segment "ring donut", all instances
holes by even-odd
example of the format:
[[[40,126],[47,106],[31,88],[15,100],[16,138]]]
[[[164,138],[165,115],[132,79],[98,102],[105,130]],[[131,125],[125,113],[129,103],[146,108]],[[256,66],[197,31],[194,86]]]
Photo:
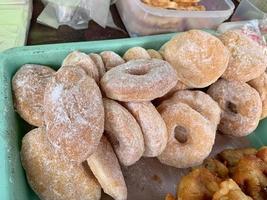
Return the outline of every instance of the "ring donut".
[[[123,59],[127,61],[139,59],[149,59],[151,58],[147,51],[145,51],[147,50],[141,47],[133,47],[129,49],[128,49],[123,56]]]
[[[165,61],[156,59],[152,59],[148,60],[141,59],[137,60],[130,61],[117,67],[112,69],[105,74],[101,80],[101,86],[107,97],[117,100],[125,102],[133,102],[150,101],[154,99],[162,96],[165,94],[175,86],[177,82],[177,75],[174,69]]]
[[[157,51],[153,49],[148,49],[147,52],[149,54],[150,58],[158,59],[163,60],[163,58],[161,54]]]
[[[210,122],[198,112],[196,111],[186,104],[178,102],[174,102],[170,103],[161,104],[158,109],[162,117],[166,124],[169,137],[167,145],[165,149],[162,154],[157,157],[162,163],[178,168],[186,168],[198,165],[202,163],[203,161],[210,153],[214,144],[215,138],[216,133],[210,124]]]
[[[144,138],[145,147],[145,151],[143,155],[143,156],[150,157],[155,157],[159,155],[160,155],[167,145],[168,135],[165,123],[160,115],[154,106],[151,102],[139,102],[137,103],[133,102],[129,102],[124,104],[125,106],[131,113],[135,118],[141,127]]]
[[[104,51],[100,53],[100,57],[101,56],[103,61],[105,65],[106,71],[107,71],[115,67],[124,63],[125,63],[124,59],[120,56],[114,52],[112,51]]]
[[[105,98],[103,99],[105,111],[105,131],[106,135],[110,141],[121,163],[126,166],[130,166],[140,159],[144,152],[144,140],[141,129],[133,116],[125,108],[115,101]]]
[[[79,67],[66,66],[60,68],[53,77],[46,88],[44,96],[44,119],[48,138],[52,145],[70,160],[80,163],[84,161],[95,151],[104,131],[104,110],[101,92],[95,81],[90,77],[86,73],[83,69]]]
[[[48,67],[39,65],[27,64],[24,65],[17,71],[12,80],[12,86],[14,102],[14,106],[16,110],[21,117],[30,124],[38,127],[43,125],[43,116],[44,112],[43,101],[45,88],[48,83],[51,79],[55,72],[54,70]]]
[[[106,71],[104,63],[100,55],[94,53],[90,53],[89,55],[92,60],[93,60],[95,64],[98,69],[100,79],[102,78]]]
[[[251,87],[246,83],[239,82],[235,81],[229,81],[222,79],[212,85],[208,90],[208,94],[218,103],[221,108],[222,112],[221,120],[218,128],[222,133],[240,137],[245,136],[249,134],[255,130],[258,125],[261,116],[262,110],[262,104],[261,99],[257,91]]]

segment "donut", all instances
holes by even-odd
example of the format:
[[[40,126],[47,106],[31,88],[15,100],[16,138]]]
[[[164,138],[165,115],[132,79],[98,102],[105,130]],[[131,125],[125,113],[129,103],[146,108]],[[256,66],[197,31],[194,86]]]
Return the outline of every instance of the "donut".
[[[230,80],[234,80],[243,82],[247,82],[263,74],[266,68],[267,64],[267,58],[262,47],[255,41],[250,38],[238,30],[231,30],[224,33],[220,36],[220,39],[229,50],[231,54],[229,64],[226,70],[222,76],[225,79]]]
[[[150,101],[156,98],[160,97],[164,95],[172,88],[176,85],[177,81],[177,75],[174,69],[165,61],[156,59],[152,59],[148,60],[141,59],[137,60],[130,61],[117,67],[112,69],[105,74],[101,80],[101,85],[102,89],[109,98],[125,102],[131,102]]]
[[[255,130],[259,122],[262,111],[262,104],[261,99],[259,95],[256,90],[251,87],[246,83],[239,82],[235,81],[229,81],[222,79],[220,79],[209,88],[207,92],[219,105],[222,111],[221,121],[218,128],[222,133],[239,137],[248,135]]]
[[[267,117],[267,74],[265,73],[260,76],[248,82],[249,85],[255,89],[256,89],[260,96],[262,101],[262,110],[261,119]]]
[[[120,56],[114,52],[112,51],[104,51],[100,53],[100,57],[101,56],[103,61],[105,65],[106,71],[110,70],[110,69],[122,64],[125,63],[124,59]]]
[[[127,61],[139,59],[149,59],[151,58],[147,51],[144,48],[140,47],[133,47],[129,49],[128,49],[123,56],[123,59]]]
[[[217,102],[212,99],[209,95],[201,91],[197,91],[197,90],[193,91],[187,90],[181,90],[183,91],[178,91],[174,93],[172,97],[168,100],[162,102],[161,106],[168,103],[171,104],[174,102],[177,102],[186,104],[196,111],[198,112],[211,123],[211,126],[213,126],[215,133],[217,129],[217,125],[219,124],[220,120],[221,110]]]
[[[188,86],[195,88],[203,88],[208,86],[215,82],[224,72],[226,70],[229,60],[230,55],[228,50],[219,39],[212,35],[206,32],[199,30],[192,30],[177,35],[163,46],[161,51],[163,51],[164,56],[165,60],[171,64],[176,70],[178,75],[178,79]]]
[[[66,66],[59,69],[46,88],[44,96],[44,119],[46,127],[48,139],[53,144],[54,148],[59,150],[62,154],[70,160],[79,163],[85,161],[96,149],[104,130],[104,110],[102,98],[100,90],[95,81],[90,77],[86,73],[83,69],[79,67]]]
[[[96,66],[98,70],[99,76],[99,78],[102,78],[106,71],[104,63],[100,55],[94,53],[90,53],[89,55],[91,59],[92,59]]]
[[[116,154],[120,162],[125,166],[129,166],[133,164],[140,159],[144,152],[144,140],[141,129],[134,117],[130,113],[130,112],[121,105],[115,101],[105,98],[103,99],[105,111],[105,131],[106,135],[111,143]]]
[[[54,151],[46,136],[46,132],[44,126],[31,131],[24,136],[22,141],[21,158],[22,165],[26,172],[28,183],[41,200],[64,200],[68,199],[83,200],[99,200],[101,196],[101,188],[88,166],[87,168],[81,164],[75,165],[67,160],[62,159],[61,155]]]
[[[147,52],[149,54],[150,58],[159,59],[163,60],[163,58],[161,54],[157,51],[153,49],[148,49]]]
[[[167,145],[165,149],[162,154],[158,156],[159,161],[164,164],[178,168],[186,168],[195,166],[201,164],[203,161],[210,153],[214,144],[215,138],[216,133],[210,123],[205,117],[195,110],[186,104],[178,102],[173,101],[172,103],[164,103],[159,106],[158,110],[166,124],[169,137]]]
[[[155,157],[161,154],[167,145],[168,135],[165,123],[160,115],[156,109],[151,102],[129,102],[124,104],[125,106],[135,118],[139,124],[141,128],[143,135],[144,139],[145,149],[143,156],[148,157]]]
[[[24,65],[17,71],[12,80],[13,99],[16,112],[27,122],[32,125],[38,127],[43,125],[43,118],[44,110],[43,105],[44,91],[47,84],[55,72],[54,70],[46,66],[37,65],[33,64]]]
[[[127,200],[127,189],[121,169],[117,158],[113,150],[111,145],[105,136],[104,135],[101,139],[96,151],[96,152],[91,155],[87,160],[87,162],[91,170],[97,179],[104,191],[106,193],[116,200]]]
[[[96,65],[92,59],[87,54],[77,51],[75,51],[67,55],[67,57],[63,60],[62,65],[63,66],[78,66],[84,69],[87,74],[91,77],[98,83],[99,81],[99,76],[98,69]]]

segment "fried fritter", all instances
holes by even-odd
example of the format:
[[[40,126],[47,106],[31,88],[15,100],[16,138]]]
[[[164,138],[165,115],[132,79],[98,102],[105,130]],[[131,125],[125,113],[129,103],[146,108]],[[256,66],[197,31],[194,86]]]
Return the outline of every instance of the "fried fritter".
[[[267,147],[265,147],[261,148],[257,153],[256,156],[265,162],[267,162]]]
[[[165,198],[165,200],[176,200],[174,196],[172,194],[168,193]]]
[[[219,190],[219,184],[221,183],[221,179],[217,177],[208,170],[209,169],[203,168],[197,168],[199,169],[195,169],[186,176],[183,177],[178,187],[177,188],[177,195],[179,200],[211,200],[213,196],[214,193]]]
[[[228,171],[228,169],[224,164],[217,160],[215,159],[209,158],[204,161],[202,166],[209,170],[210,172],[214,174],[220,178],[224,179],[228,178],[229,169]]]

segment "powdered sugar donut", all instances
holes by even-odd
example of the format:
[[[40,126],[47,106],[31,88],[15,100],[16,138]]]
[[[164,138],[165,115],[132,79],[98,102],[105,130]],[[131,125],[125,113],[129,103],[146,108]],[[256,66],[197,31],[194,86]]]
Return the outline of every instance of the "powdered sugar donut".
[[[131,113],[135,118],[139,124],[142,130],[143,136],[144,136],[145,150],[143,156],[150,157],[155,157],[161,154],[162,152],[165,148],[167,143],[168,137],[167,131],[165,123],[160,115],[156,109],[151,102],[141,102],[137,103],[133,102],[129,102],[124,104],[125,106]]]
[[[248,82],[249,85],[255,89],[256,89],[260,96],[262,101],[262,110],[261,119],[265,118],[267,115],[267,74],[265,73],[263,74],[257,78],[252,80]]]
[[[129,49],[128,49],[123,56],[123,59],[127,61],[139,59],[149,59],[151,58],[147,51],[144,48],[140,47],[133,47]]]
[[[128,166],[133,164],[140,159],[143,154],[144,150],[144,139],[140,127],[134,118],[125,108],[115,101],[108,99],[104,98],[103,100],[105,109],[105,129],[106,135],[110,141],[120,161],[123,165]]]
[[[211,126],[209,121],[203,117],[200,113],[196,111],[186,104],[177,102],[171,102],[173,103],[164,104],[160,105],[158,109],[162,117],[166,124],[169,136],[168,143],[165,149],[162,154],[158,156],[158,159],[164,164],[179,168],[186,168],[198,165],[202,163],[205,158],[209,155],[212,149],[215,140],[215,136],[216,132],[214,130]]]
[[[87,75],[83,69],[79,67],[66,66],[59,69],[46,88],[44,98],[44,108],[45,106],[44,117],[48,139],[53,144],[54,148],[58,150],[71,161],[75,161],[79,163],[87,159],[96,149],[104,130],[104,110],[101,93],[95,81]]]
[[[117,158],[112,148],[111,144],[110,144],[105,136],[104,135],[101,139],[101,140],[95,153],[92,154],[87,160],[87,162],[90,168],[100,184],[104,191],[104,192],[108,194],[116,200],[126,200],[127,198],[127,189],[121,169]]]
[[[92,60],[93,60],[95,64],[98,69],[99,77],[102,78],[106,71],[104,63],[100,55],[94,53],[90,53],[89,55]]]
[[[131,61],[112,69],[105,74],[101,80],[101,86],[107,97],[117,100],[127,102],[131,102],[150,101],[154,99],[162,96],[168,92],[172,88],[176,85],[177,81],[177,75],[174,69],[165,61],[156,59],[152,59],[148,60],[141,59]]]
[[[77,200],[99,200],[101,196],[101,188],[89,168],[85,168],[82,164],[75,165],[66,160],[62,159],[61,155],[54,151],[46,136],[45,128],[41,127],[31,131],[24,136],[22,141],[21,158],[22,165],[26,172],[27,179],[29,184],[39,197],[40,199],[47,200],[64,200],[68,199]]]
[[[150,58],[159,59],[163,60],[163,58],[161,54],[157,51],[153,49],[147,49],[147,53],[149,54]]]
[[[182,82],[190,87],[197,88],[203,88],[208,86],[215,82],[224,72],[226,70],[229,60],[230,54],[228,50],[219,39],[212,35],[206,32],[199,30],[192,30],[177,35],[163,46],[161,50],[163,52],[165,60],[169,62],[176,70],[179,78]]]
[[[178,102],[186,104],[196,111],[198,112],[210,122],[211,126],[213,126],[215,133],[220,120],[220,118],[221,110],[217,102],[212,99],[209,95],[201,91],[197,91],[183,90],[182,91],[178,91],[174,93],[172,97],[168,100],[164,101],[161,105],[169,103],[171,104],[174,102]]]
[[[227,68],[222,77],[228,80],[235,80],[243,82],[249,81],[261,75],[265,70],[267,66],[267,58],[262,47],[258,43],[247,36],[238,30],[230,30],[221,35],[220,38],[221,40],[231,53],[229,64]]]
[[[105,67],[107,71],[110,70],[110,69],[122,64],[125,63],[124,59],[120,56],[114,52],[112,51],[103,51],[105,52],[101,52],[100,54],[105,65]]]
[[[222,79],[212,85],[208,90],[208,94],[218,103],[221,108],[222,112],[221,120],[218,128],[222,133],[240,137],[241,136],[245,136],[249,134],[255,130],[258,125],[262,111],[262,104],[261,99],[257,91],[245,83],[234,81],[229,81]]]
[[[44,91],[47,84],[55,72],[54,70],[48,67],[39,65],[31,64],[24,65],[17,71],[12,80],[12,86],[13,94],[14,106],[16,110],[22,118],[30,124],[36,126],[43,126],[43,116],[44,112],[43,105]]]
[[[71,53],[63,60],[62,66],[78,66],[84,69],[87,74],[91,77],[97,82],[99,82],[99,75],[97,67],[93,60],[87,54],[77,51],[75,51]]]

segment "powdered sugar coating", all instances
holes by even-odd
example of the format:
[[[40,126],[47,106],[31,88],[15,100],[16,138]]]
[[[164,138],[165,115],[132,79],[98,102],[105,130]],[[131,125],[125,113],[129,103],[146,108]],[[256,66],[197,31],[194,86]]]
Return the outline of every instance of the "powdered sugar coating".
[[[161,51],[163,51],[164,56],[165,60],[169,62],[176,70],[179,78],[182,82],[190,87],[197,88],[203,88],[208,86],[215,82],[224,72],[226,70],[229,60],[230,55],[228,50],[219,39],[212,35],[206,32],[199,30],[191,30],[177,35],[163,46]]]
[[[147,50],[141,47],[133,47],[129,49],[124,53],[123,58],[123,59],[127,61],[126,62],[131,60],[142,59],[149,59],[151,58],[147,51],[145,51]]]
[[[104,51],[100,53],[100,57],[101,56],[103,61],[105,65],[105,67],[107,71],[115,67],[124,63],[125,63],[125,60],[119,55],[112,51]]]
[[[104,192],[108,194],[116,200],[126,200],[127,198],[127,189],[123,175],[117,158],[113,150],[111,145],[105,136],[104,135],[101,139],[101,140],[95,153],[90,156],[87,160],[87,162],[90,168],[100,184],[104,191]]]
[[[139,124],[142,130],[143,136],[144,137],[145,149],[143,156],[150,157],[155,157],[161,154],[162,152],[165,148],[167,144],[168,136],[166,125],[161,116],[151,102],[129,102],[124,104],[125,106],[131,113],[135,118]]]
[[[150,58],[159,59],[163,60],[163,58],[161,54],[157,51],[153,49],[147,49],[147,53],[149,54]]]
[[[33,130],[25,135],[22,141],[21,158],[22,164],[26,172],[28,182],[32,188],[41,199],[50,200],[99,200],[101,195],[101,188],[89,168],[84,168],[81,164],[75,165],[67,161],[62,159],[60,155],[56,152],[54,150],[46,137],[45,128],[41,127]]]
[[[104,98],[103,100],[105,109],[105,132],[113,147],[121,163],[126,166],[130,166],[140,159],[144,152],[144,140],[141,129],[134,117],[128,112],[125,108],[115,101],[108,99]]]
[[[229,64],[227,68],[222,77],[228,80],[234,80],[238,81],[245,82],[249,81],[261,75],[265,70],[267,66],[267,56],[265,55],[263,47],[259,45],[256,41],[254,41],[250,38],[238,30],[232,30],[226,32],[220,36],[220,39],[229,50],[231,54]]]
[[[100,80],[106,72],[105,66],[103,61],[100,55],[94,53],[90,53],[89,55],[92,60],[93,60],[95,64],[98,69],[99,76]]]
[[[256,89],[260,96],[262,101],[262,110],[261,119],[265,118],[267,115],[267,74],[265,73],[263,73],[263,74],[255,79],[252,80],[248,82],[249,85],[255,89]]]
[[[63,60],[62,66],[78,66],[84,69],[87,74],[91,77],[98,83],[99,81],[99,74],[98,69],[96,65],[92,59],[87,54],[77,51],[75,51],[71,53]]]
[[[255,130],[258,125],[262,111],[262,104],[261,99],[257,91],[245,83],[234,81],[229,81],[221,79],[215,83],[208,89],[208,93],[219,105],[222,111],[221,121],[218,128],[222,133],[231,135],[239,137],[248,135]]]
[[[166,104],[162,106],[159,110],[162,117],[166,124],[169,137],[167,146],[163,152],[158,158],[162,163],[175,167],[180,168],[186,168],[198,165],[202,163],[205,158],[209,155],[212,149],[213,145],[215,141],[215,136],[216,132],[210,127],[210,122],[206,119],[199,113],[187,105],[183,103],[174,102],[171,104]],[[177,126],[182,127],[186,130],[186,134],[187,138],[186,142],[180,143],[175,137],[175,129]]]
[[[36,126],[43,126],[43,115],[44,111],[43,106],[44,91],[47,84],[55,72],[54,70],[48,67],[39,65],[31,64],[24,65],[17,71],[12,80],[12,86],[13,94],[14,106],[21,117],[30,124]]]
[[[155,59],[145,60],[144,58],[139,60],[133,60],[112,69],[105,74],[101,80],[101,85],[102,89],[109,98],[121,101],[128,102],[135,102],[150,101],[154,99],[162,96],[166,94],[172,88],[176,85],[177,81],[177,75],[175,71],[166,61]]]
[[[209,95],[201,91],[197,91],[197,90],[193,91],[187,90],[182,90],[184,91],[179,91],[175,92],[171,98],[165,101],[160,105],[162,106],[168,103],[170,104],[174,102],[178,102],[186,104],[199,113],[210,122],[210,124],[213,128],[216,133],[217,127],[218,123],[219,124],[220,120],[221,110],[217,102],[212,99]]]
[[[53,145],[55,149],[57,149],[70,160],[80,163],[88,158],[96,149],[104,130],[104,110],[101,93],[95,81],[87,75],[83,69],[79,67],[65,66],[60,68],[47,86],[45,91],[44,100],[44,106],[45,108],[44,117],[48,138]]]

